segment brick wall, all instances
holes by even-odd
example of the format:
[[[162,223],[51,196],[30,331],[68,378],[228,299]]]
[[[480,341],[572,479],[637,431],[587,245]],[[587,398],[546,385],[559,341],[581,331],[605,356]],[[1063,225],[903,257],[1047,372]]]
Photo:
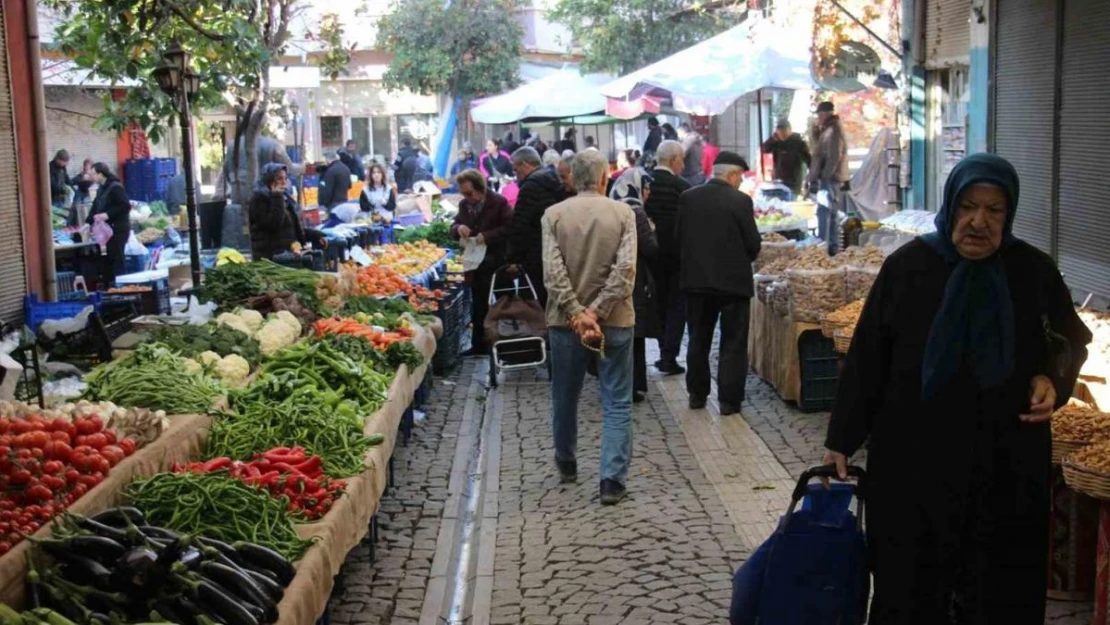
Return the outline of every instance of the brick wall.
[[[93,127],[96,118],[104,108],[99,91],[85,90],[73,87],[44,87],[45,95],[48,158],[52,158],[58,149],[66,149],[71,155],[70,174],[77,173],[85,157],[107,163],[114,168],[119,167],[117,156],[116,132],[98,130]]]

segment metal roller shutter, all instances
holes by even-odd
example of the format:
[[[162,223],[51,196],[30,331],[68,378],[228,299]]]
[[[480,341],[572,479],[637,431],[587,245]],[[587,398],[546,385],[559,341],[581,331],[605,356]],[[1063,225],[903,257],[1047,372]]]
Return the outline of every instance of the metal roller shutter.
[[[8,65],[5,16],[2,3],[0,5],[0,54],[4,55],[0,62],[0,172],[4,172],[8,182],[0,186],[0,319],[7,321],[19,321],[22,316],[22,302],[26,289],[26,279],[22,233],[21,206],[17,173],[18,168],[10,78],[10,70]]]
[[[1014,229],[1016,235],[1046,252],[1052,253],[1053,229],[1052,211],[1054,118],[1056,52],[1055,5],[1051,0],[997,0],[997,21],[994,126],[994,151],[1012,162],[1020,176],[1021,188]]]
[[[925,19],[925,37],[926,67],[932,69],[944,67],[953,63],[966,63],[969,57],[970,43],[970,29],[969,18],[971,10],[971,0],[927,0]]]
[[[1110,3],[1105,0],[1066,0],[1064,7],[1064,29],[1060,123],[1058,254],[1060,267],[1071,287],[1105,295],[1110,293],[1110,214],[1107,210],[1105,193],[1107,184],[1104,155],[1110,143],[1110,118],[1107,114],[1107,103],[1110,99],[1110,82],[1105,75],[1110,63],[1110,48],[1107,44],[1107,35],[1110,31]]]

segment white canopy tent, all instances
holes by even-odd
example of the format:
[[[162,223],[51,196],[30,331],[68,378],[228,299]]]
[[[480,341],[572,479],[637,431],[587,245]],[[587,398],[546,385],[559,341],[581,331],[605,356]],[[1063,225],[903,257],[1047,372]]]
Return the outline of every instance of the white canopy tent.
[[[814,87],[810,69],[811,43],[802,31],[784,29],[766,21],[746,21],[732,29],[602,86],[601,93],[611,99],[625,101],[638,99],[644,96],[659,96],[670,97],[675,110],[697,115],[717,115],[725,111],[737,98],[762,89],[810,89]]]
[[[605,74],[582,75],[575,69],[568,68],[557,71],[503,94],[475,101],[470,114],[474,121],[487,124],[509,124],[521,121],[547,121],[599,115],[605,111],[606,100],[599,90],[600,86],[613,78]]]

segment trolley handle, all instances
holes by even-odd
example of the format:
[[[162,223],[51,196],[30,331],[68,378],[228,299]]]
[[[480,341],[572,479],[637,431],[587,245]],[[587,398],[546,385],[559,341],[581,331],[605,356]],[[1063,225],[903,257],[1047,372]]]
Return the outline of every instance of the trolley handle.
[[[802,499],[806,494],[809,482],[816,478],[824,478],[837,479],[838,476],[835,465],[830,464],[812,467],[802,473],[792,494],[792,501],[796,503]],[[862,498],[862,489],[866,474],[864,468],[854,465],[849,465],[846,470],[849,478],[855,478],[856,482],[854,490],[856,496]]]

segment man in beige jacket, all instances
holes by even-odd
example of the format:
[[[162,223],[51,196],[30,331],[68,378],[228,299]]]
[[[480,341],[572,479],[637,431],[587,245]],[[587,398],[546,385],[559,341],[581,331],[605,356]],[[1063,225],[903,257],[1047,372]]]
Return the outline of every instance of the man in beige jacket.
[[[633,342],[635,319],[632,296],[635,281],[637,246],[635,215],[626,204],[605,197],[609,165],[599,151],[583,151],[573,158],[571,179],[578,195],[550,207],[541,220],[544,274],[548,294],[547,317],[552,365],[552,417],[556,464],[564,484],[576,481],[577,405],[592,350],[601,352],[598,362],[603,418],[600,461],[600,502],[609,506],[623,500],[632,444]]]

